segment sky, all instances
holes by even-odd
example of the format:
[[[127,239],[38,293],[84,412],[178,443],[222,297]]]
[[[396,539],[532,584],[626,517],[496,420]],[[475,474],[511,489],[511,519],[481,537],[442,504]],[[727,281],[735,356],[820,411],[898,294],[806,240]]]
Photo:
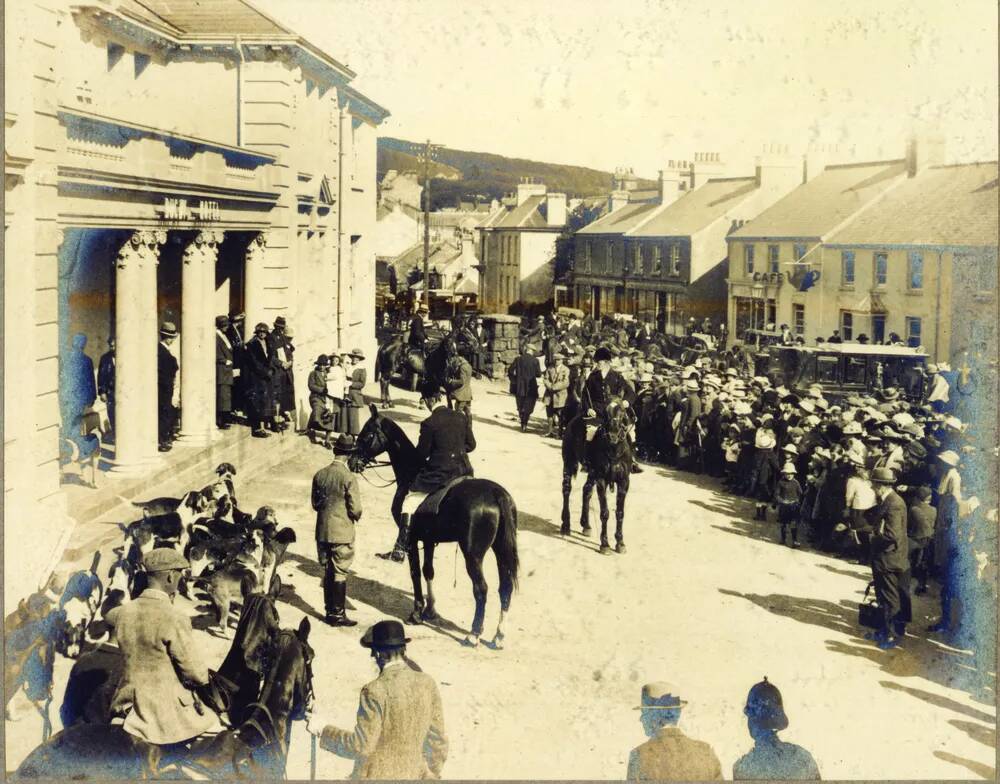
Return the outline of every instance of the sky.
[[[744,174],[766,145],[784,145],[792,155],[831,145],[834,158],[865,160],[903,157],[905,140],[914,133],[944,136],[949,162],[998,159],[997,4],[991,0],[613,0],[489,0],[250,0],[358,73],[352,85],[391,111],[379,134],[466,149],[609,170],[621,164],[652,178],[668,159],[690,159],[695,152],[719,152],[733,175]]]

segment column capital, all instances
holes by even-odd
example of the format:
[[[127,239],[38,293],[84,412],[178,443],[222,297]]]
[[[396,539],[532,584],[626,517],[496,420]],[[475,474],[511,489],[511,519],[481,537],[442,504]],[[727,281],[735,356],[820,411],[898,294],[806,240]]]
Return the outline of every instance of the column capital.
[[[144,230],[133,232],[119,250],[116,259],[116,267],[124,269],[132,263],[139,263],[148,258],[152,258],[154,263],[158,263],[158,255],[159,249],[166,241],[167,236],[165,231],[159,230]]]
[[[207,246],[213,248],[223,242],[225,236],[223,231],[217,230],[200,230],[196,235],[194,239],[194,244],[198,246]]]

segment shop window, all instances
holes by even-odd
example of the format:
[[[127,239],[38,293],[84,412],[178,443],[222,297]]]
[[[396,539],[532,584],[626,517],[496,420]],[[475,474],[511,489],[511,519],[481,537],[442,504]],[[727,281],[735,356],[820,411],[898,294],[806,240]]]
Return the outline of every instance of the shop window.
[[[793,328],[795,335],[804,336],[805,332],[805,309],[804,304],[792,304],[792,316]]]
[[[841,258],[842,284],[845,287],[853,287],[855,282],[855,255],[854,251],[842,251]]]
[[[840,333],[843,340],[848,341],[853,340],[853,314],[849,311],[841,311],[840,324]]]
[[[768,271],[771,273],[779,273],[779,261],[780,245],[773,244],[768,246]]]
[[[877,287],[882,287],[886,285],[887,281],[887,274],[888,264],[887,253],[881,252],[876,252],[873,257],[874,277],[874,285]]]
[[[917,251],[911,251],[908,255],[908,288],[912,291],[923,289],[923,256],[921,252]]]

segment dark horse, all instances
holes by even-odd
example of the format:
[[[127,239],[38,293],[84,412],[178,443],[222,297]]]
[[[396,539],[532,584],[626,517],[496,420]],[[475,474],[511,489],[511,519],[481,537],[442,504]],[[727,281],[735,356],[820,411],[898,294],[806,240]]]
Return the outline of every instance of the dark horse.
[[[593,488],[597,486],[601,523],[600,553],[606,554],[611,552],[607,534],[609,514],[607,491],[609,486],[617,492],[616,515],[616,553],[626,553],[623,531],[625,502],[629,487],[632,463],[632,452],[628,437],[630,421],[626,407],[621,399],[614,398],[602,414],[601,423],[591,441],[586,441],[586,423],[581,415],[569,422],[562,441],[563,473],[562,491],[563,497],[561,534],[570,535],[570,497],[573,481],[582,463],[588,473],[583,488],[583,501],[580,519],[583,535],[590,535],[589,504]]]
[[[449,352],[456,353],[459,349],[460,332],[454,331],[437,342],[426,354],[417,349],[403,345],[401,334],[390,338],[378,348],[375,365],[375,380],[380,383],[381,403],[384,407],[391,407],[392,403],[389,389],[392,376],[395,372],[408,371],[411,391],[415,391],[422,380],[436,381],[442,387],[445,381]]]
[[[304,618],[297,631],[285,630],[280,632],[265,658],[267,674],[260,695],[247,706],[246,715],[235,728],[195,741],[190,749],[172,750],[167,755],[157,746],[130,735],[119,726],[83,724],[67,728],[34,750],[16,771],[19,778],[72,779],[131,779],[160,777],[164,770],[172,766],[179,772],[189,770],[211,778],[280,778],[284,776],[292,721],[303,717],[313,697],[311,664],[314,654],[307,641],[310,629],[309,620]]]
[[[235,724],[242,720],[246,706],[257,698],[264,667],[263,660],[279,629],[279,620],[275,601],[280,588],[280,580],[274,580],[268,593],[245,594],[241,614],[231,647],[217,673],[212,676],[213,682],[225,696],[230,722]],[[111,704],[123,673],[123,661],[119,648],[106,644],[85,652],[74,664],[69,676],[60,711],[62,726],[66,728],[79,724],[108,724],[111,720]]]
[[[517,549],[517,510],[513,499],[503,487],[493,481],[482,479],[467,479],[452,487],[441,502],[437,516],[419,512],[412,517],[408,557],[414,595],[414,610],[408,619],[409,624],[437,620],[432,587],[434,547],[439,543],[457,542],[462,552],[473,587],[475,612],[471,630],[464,643],[474,647],[482,634],[488,587],[483,572],[483,558],[491,547],[497,560],[501,609],[497,630],[491,645],[496,648],[503,648],[503,624],[517,580],[519,563]],[[387,453],[396,478],[397,490],[390,509],[398,523],[402,502],[422,464],[415,447],[397,423],[382,414],[372,404],[371,415],[358,437],[356,450],[350,461],[352,471],[361,472],[382,453]],[[427,599],[424,603],[418,542],[424,542],[423,576],[427,583]]]
[[[380,403],[383,408],[393,407],[390,391],[390,383],[393,375],[397,370],[404,352],[404,346],[401,332],[393,335],[379,346],[375,361],[375,379],[380,385]]]

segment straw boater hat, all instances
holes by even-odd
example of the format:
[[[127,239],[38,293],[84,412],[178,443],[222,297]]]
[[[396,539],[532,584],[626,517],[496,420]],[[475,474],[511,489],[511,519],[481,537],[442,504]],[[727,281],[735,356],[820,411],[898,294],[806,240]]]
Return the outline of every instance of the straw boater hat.
[[[873,483],[882,484],[894,484],[896,481],[895,473],[891,469],[884,467],[873,468],[870,479]]]
[[[641,695],[641,705],[636,707],[635,710],[676,710],[688,704],[679,697],[679,690],[671,684],[663,682],[656,682],[643,685]]]
[[[958,465],[960,459],[957,453],[952,450],[946,450],[938,455],[939,460],[949,466],[954,467]]]
[[[178,333],[176,327],[173,323],[168,321],[163,323],[160,329],[160,335],[164,337],[176,337]]]

